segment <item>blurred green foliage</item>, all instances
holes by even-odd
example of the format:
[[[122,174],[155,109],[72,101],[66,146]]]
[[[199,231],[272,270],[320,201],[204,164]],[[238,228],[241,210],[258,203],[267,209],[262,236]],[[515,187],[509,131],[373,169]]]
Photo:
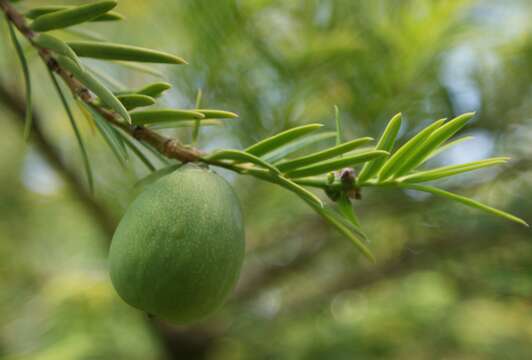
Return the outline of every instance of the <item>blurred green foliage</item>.
[[[226,146],[244,147],[261,138],[294,125],[321,122],[334,129],[333,105],[338,104],[348,136],[378,136],[389,118],[401,110],[407,123],[399,137],[403,139],[430,120],[476,110],[477,118],[465,131],[476,138],[432,160],[438,164],[453,164],[497,154],[512,156],[512,163],[497,170],[484,170],[447,182],[446,186],[530,220],[532,213],[532,87],[532,31],[530,20],[532,5],[528,0],[374,0],[370,1],[330,0],[288,1],[266,0],[198,0],[160,1],[121,0],[117,9],[128,19],[120,24],[91,24],[78,27],[114,41],[157,48],[183,56],[191,65],[179,67],[158,67],[176,87],[162,100],[171,106],[193,106],[197,88],[203,89],[205,105],[237,112],[241,118],[223,128],[203,128],[199,146],[208,149]],[[224,309],[210,319],[190,329],[179,329],[179,334],[189,332],[209,359],[437,359],[528,359],[532,353],[532,250],[531,231],[448,202],[397,190],[367,190],[356,206],[379,263],[370,265],[347,242],[325,225],[293,196],[273,186],[223,172],[234,184],[245,208],[248,251],[240,287]],[[147,172],[140,163],[123,170],[78,112],[96,175],[96,199],[106,212],[97,214],[58,171],[47,163],[39,146],[23,143],[21,121],[0,102],[2,131],[0,141],[0,359],[147,359],[163,357],[168,353],[163,341],[144,316],[121,302],[112,289],[106,270],[106,255],[110,234],[100,217],[115,222],[138,190],[132,185]],[[33,50],[27,50],[36,90],[35,102],[43,131],[65,165],[83,180],[83,169],[75,139],[45,72]],[[22,77],[2,19],[0,49],[0,81],[20,95],[23,89]],[[139,87],[157,78],[122,67],[89,61],[130,87]],[[51,2],[26,0],[17,5],[25,9]],[[170,129],[186,139],[190,132]]]

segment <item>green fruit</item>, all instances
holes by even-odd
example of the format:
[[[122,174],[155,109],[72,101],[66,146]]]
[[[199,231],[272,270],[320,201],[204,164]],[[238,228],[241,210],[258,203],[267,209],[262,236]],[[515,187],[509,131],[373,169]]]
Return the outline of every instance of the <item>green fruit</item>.
[[[119,295],[129,304],[148,313],[176,323],[187,323],[204,317],[221,306],[238,279],[244,255],[244,232],[240,204],[233,190],[225,180],[213,172],[193,165],[186,165],[179,170],[160,179],[151,185],[132,203],[120,223],[114,235],[109,256],[111,280]]]

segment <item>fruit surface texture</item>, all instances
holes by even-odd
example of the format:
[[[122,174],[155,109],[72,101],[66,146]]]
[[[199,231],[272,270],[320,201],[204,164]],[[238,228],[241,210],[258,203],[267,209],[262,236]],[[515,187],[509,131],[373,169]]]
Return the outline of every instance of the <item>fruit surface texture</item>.
[[[221,306],[233,288],[238,278],[244,257],[244,233],[242,215],[239,202],[232,188],[223,178],[211,171],[192,165],[187,165],[173,173],[162,178],[152,184],[133,201],[120,223],[113,237],[109,257],[111,280],[119,295],[129,304],[143,311],[174,323],[188,323],[205,317]]]

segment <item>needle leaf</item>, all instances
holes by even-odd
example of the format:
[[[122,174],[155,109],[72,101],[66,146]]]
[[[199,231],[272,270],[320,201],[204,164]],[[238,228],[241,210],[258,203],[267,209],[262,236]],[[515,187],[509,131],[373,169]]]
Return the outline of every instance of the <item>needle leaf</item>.
[[[394,174],[410,154],[436,129],[440,127],[445,121],[445,119],[440,119],[431,124],[422,130],[414,136],[393,153],[393,154],[384,164],[382,168],[379,173],[379,180],[381,181],[385,180]]]
[[[371,150],[367,151],[363,151],[356,154],[341,158],[322,162],[297,169],[287,172],[286,175],[291,178],[298,178],[318,175],[350,166],[380,157],[388,155],[388,152],[380,150]]]
[[[17,54],[18,58],[20,62],[24,77],[25,85],[26,107],[25,112],[24,135],[24,139],[27,141],[29,138],[33,122],[32,103],[32,89],[31,78],[28,65],[27,60],[21,45],[17,37],[13,26],[10,21],[7,21],[10,35]]]
[[[302,137],[309,133],[314,131],[322,127],[322,124],[310,124],[293,128],[280,133],[273,136],[265,139],[249,147],[245,150],[246,152],[257,156],[261,156],[279,148],[284,145],[293,141],[298,138]]]
[[[365,137],[346,142],[341,144],[322,151],[317,152],[304,156],[289,160],[286,160],[277,164],[277,167],[283,172],[287,172],[307,165],[314,164],[318,162],[326,160],[348,152],[360,146],[365,144],[373,139],[369,137]]]
[[[303,149],[306,147],[317,144],[317,143],[332,139],[336,136],[336,132],[330,131],[332,132],[326,132],[315,134],[310,135],[296,140],[281,147],[265,155],[261,158],[271,163],[275,163],[298,151]]]
[[[474,115],[474,113],[465,113],[451,120],[447,123],[443,125],[430,134],[430,136],[417,147],[414,149],[400,166],[394,176],[400,176],[405,174],[416,167],[428,156],[463,127]]]
[[[390,120],[383,133],[376,147],[377,150],[382,150],[392,152],[394,144],[401,126],[402,119],[402,115],[403,114],[399,113]],[[367,162],[363,167],[357,178],[358,183],[363,183],[378,173],[386,161],[386,157],[382,157],[377,159]]]
[[[134,46],[113,43],[92,41],[74,41],[67,44],[75,51],[78,56],[98,59],[141,62],[154,63],[181,64],[186,64],[185,60],[175,55],[155,50]]]
[[[498,158],[493,158],[457,165],[446,166],[424,171],[417,172],[397,179],[398,182],[417,183],[422,182],[426,182],[435,180],[456,175],[461,173],[468,172],[479,169],[500,164],[505,163],[510,159],[506,157],[496,157]]]
[[[31,29],[39,32],[43,32],[51,30],[64,28],[92,20],[101,16],[116,7],[117,3],[116,1],[101,1],[90,4],[66,8],[65,9],[49,13],[36,17],[34,21],[30,24]]]
[[[465,205],[506,219],[520,224],[528,227],[529,225],[523,220],[513,215],[508,213],[483,204],[475,200],[459,195],[434,187],[430,186],[419,185],[411,184],[400,184],[399,186],[402,188],[415,190],[430,193],[434,195],[446,198],[455,201],[459,202]]]
[[[59,97],[64,108],[68,118],[71,126],[73,130],[81,153],[84,166],[88,182],[89,188],[92,193],[94,192],[94,183],[92,170],[89,159],[88,154],[86,150],[85,144],[80,131],[77,125],[70,107],[66,98],[58,82],[53,73],[50,70],[48,71],[55,89]]]
[[[175,109],[160,109],[154,110],[137,111],[130,114],[133,125],[143,125],[152,124],[175,121],[183,120],[200,119],[205,119],[203,114],[193,110]]]
[[[221,150],[216,152],[212,155],[207,158],[209,160],[234,160],[240,162],[248,162],[271,171],[273,173],[279,174],[279,169],[260,158],[246,152],[237,150]]]

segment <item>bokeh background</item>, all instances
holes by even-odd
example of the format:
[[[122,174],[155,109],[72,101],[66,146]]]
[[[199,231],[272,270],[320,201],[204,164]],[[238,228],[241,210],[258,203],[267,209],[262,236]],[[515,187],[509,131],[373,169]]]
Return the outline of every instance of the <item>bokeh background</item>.
[[[532,231],[444,200],[397,190],[367,190],[355,205],[379,262],[370,265],[355,249],[295,197],[275,186],[222,172],[234,185],[246,211],[247,253],[239,287],[224,308],[208,320],[192,326],[175,328],[150,319],[123,303],[113,291],[107,273],[106,254],[115,224],[138,191],[133,185],[148,173],[140,162],[121,168],[101,139],[77,112],[96,175],[96,195],[89,195],[75,139],[41,62],[29,48],[38,127],[32,142],[23,142],[20,111],[15,111],[23,93],[22,75],[9,40],[4,19],[0,19],[0,253],[0,359],[373,359],[531,359],[532,353]],[[321,122],[333,130],[333,105],[338,105],[348,136],[378,136],[389,118],[401,110],[406,120],[400,136],[403,140],[429,121],[473,110],[478,114],[464,132],[476,138],[442,154],[434,164],[459,163],[502,153],[513,158],[509,165],[456,178],[441,185],[532,221],[532,2],[528,0],[366,0],[186,0],[164,1],[120,0],[118,8],[127,18],[125,22],[78,26],[77,33],[170,51],[186,58],[191,65],[157,68],[175,87],[162,101],[170,106],[193,106],[196,89],[203,88],[205,105],[237,112],[241,118],[222,127],[205,129],[200,138],[201,148],[241,147],[293,125]],[[158,78],[117,65],[87,61],[104,75],[116,79],[114,87],[137,87]],[[55,2],[26,0],[16,5],[21,9]],[[179,129],[179,136],[186,139],[189,133]],[[57,33],[67,39],[79,35]]]

